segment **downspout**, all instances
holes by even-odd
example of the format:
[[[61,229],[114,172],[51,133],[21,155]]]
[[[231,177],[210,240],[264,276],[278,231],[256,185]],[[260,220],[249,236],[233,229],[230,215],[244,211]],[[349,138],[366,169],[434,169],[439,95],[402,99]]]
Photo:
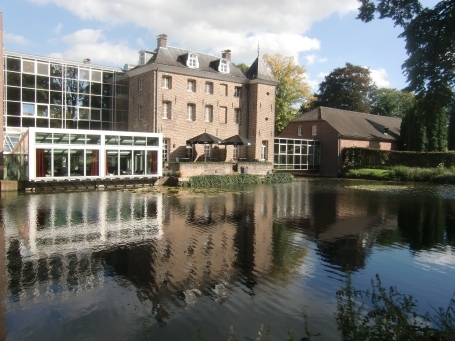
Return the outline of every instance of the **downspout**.
[[[338,134],[338,173],[340,173],[341,169],[341,160],[342,162],[341,157],[341,134]]]
[[[156,133],[158,132],[157,121],[157,117],[158,99],[158,73],[159,69],[156,69],[155,76],[155,95],[154,118],[154,132]]]
[[[246,138],[250,139],[249,134],[249,126],[250,118],[249,114],[250,96],[250,85],[248,82],[246,85],[247,94],[246,99],[247,104],[246,105]],[[251,147],[247,146],[247,150],[246,157],[249,158],[249,154],[250,148]]]

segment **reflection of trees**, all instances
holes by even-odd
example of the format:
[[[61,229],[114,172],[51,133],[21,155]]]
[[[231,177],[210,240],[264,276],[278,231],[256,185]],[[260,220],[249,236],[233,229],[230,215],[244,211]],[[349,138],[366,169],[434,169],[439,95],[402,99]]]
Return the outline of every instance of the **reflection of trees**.
[[[324,260],[332,265],[340,267],[344,271],[356,271],[365,267],[366,260],[370,249],[362,245],[362,240],[360,236],[356,235],[357,236],[347,236],[331,241],[318,242],[318,250]]]
[[[431,248],[438,244],[444,243],[445,221],[446,223],[445,213],[444,200],[435,198],[430,199],[423,197],[412,197],[400,202],[398,213],[398,225],[403,237],[409,244],[411,249],[416,250]]]
[[[290,280],[292,275],[297,273],[299,269],[302,265],[307,254],[308,250],[297,243],[296,242],[296,232],[287,227],[285,223],[281,221],[277,221],[273,223],[272,239],[273,243],[272,260],[272,270],[271,274],[286,282]]]

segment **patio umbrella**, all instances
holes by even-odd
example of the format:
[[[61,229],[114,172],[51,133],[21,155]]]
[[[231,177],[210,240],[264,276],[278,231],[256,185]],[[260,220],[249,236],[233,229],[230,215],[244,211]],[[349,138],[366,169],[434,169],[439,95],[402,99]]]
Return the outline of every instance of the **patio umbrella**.
[[[249,146],[254,145],[254,143],[246,138],[241,136],[237,134],[226,139],[220,144],[230,145],[234,145]]]
[[[224,142],[225,141],[217,137],[207,133],[203,133],[186,141],[187,144],[220,144]]]

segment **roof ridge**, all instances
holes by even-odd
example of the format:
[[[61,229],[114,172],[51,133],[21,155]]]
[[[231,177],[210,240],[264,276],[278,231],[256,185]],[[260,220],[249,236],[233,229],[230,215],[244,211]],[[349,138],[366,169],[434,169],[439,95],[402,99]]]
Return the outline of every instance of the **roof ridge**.
[[[171,46],[166,46],[168,47],[163,47],[163,49],[167,48],[171,48],[181,50],[198,54],[202,54],[208,56],[220,59],[223,59],[223,57],[221,56],[217,56],[210,54],[202,52],[191,50],[187,50],[189,49],[182,48]],[[229,60],[229,63],[230,61],[233,65],[232,61]],[[224,59],[228,60],[229,59],[225,58]]]

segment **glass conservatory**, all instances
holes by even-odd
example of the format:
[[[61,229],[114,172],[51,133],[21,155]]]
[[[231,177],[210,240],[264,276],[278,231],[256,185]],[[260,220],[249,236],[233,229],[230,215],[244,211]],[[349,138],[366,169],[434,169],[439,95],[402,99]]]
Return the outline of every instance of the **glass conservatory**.
[[[318,170],[320,165],[320,141],[315,140],[301,139],[275,138],[274,145],[274,169],[279,170]]]
[[[157,177],[162,175],[162,134],[156,133],[143,133],[62,129],[30,128],[20,141],[13,155],[25,160],[25,176],[17,180],[48,180],[71,179]]]

